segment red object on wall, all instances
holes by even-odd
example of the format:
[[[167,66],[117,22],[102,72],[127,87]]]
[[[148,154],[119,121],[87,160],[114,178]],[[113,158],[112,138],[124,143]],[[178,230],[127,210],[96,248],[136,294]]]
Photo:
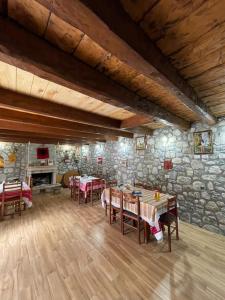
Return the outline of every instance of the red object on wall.
[[[170,170],[174,167],[173,166],[172,160],[164,160],[164,169],[166,170]]]
[[[37,159],[48,159],[49,157],[49,149],[47,148],[37,148]]]
[[[103,158],[101,157],[97,157],[97,162],[98,164],[102,164],[103,160]]]

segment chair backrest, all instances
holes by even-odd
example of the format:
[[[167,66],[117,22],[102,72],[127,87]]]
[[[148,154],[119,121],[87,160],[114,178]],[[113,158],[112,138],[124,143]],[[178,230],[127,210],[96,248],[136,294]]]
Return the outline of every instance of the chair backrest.
[[[105,179],[101,179],[101,190],[103,191],[106,187],[106,180]]]
[[[106,187],[113,187],[117,186],[118,183],[116,179],[114,180],[108,180],[106,183]]]
[[[150,190],[154,190],[153,189],[152,185],[148,184],[144,184],[143,187],[144,189],[152,191]]]
[[[140,182],[135,182],[134,186],[137,187],[143,188],[144,184]]]
[[[113,198],[117,198],[119,199],[120,205],[121,207],[121,203],[122,201],[123,195],[122,191],[119,190],[115,188],[111,188],[110,186],[110,206],[112,203],[112,198],[115,197]]]
[[[79,178],[75,176],[72,178],[73,186],[75,189],[80,189],[80,178]]]
[[[168,199],[167,206],[167,213],[177,216],[178,212],[177,211],[177,202],[176,197],[171,197],[173,198]]]
[[[3,186],[3,202],[6,196],[6,192],[7,193],[13,192],[17,194],[18,198],[21,198],[22,196],[22,182],[15,182],[11,183],[4,183]]]
[[[102,179],[95,179],[91,181],[91,184],[92,190],[101,189],[102,183]]]
[[[140,216],[140,200],[139,196],[134,196],[132,193],[128,192],[124,192],[123,195],[122,210],[123,210],[125,202],[132,203],[130,204],[135,204],[137,207],[137,215]]]

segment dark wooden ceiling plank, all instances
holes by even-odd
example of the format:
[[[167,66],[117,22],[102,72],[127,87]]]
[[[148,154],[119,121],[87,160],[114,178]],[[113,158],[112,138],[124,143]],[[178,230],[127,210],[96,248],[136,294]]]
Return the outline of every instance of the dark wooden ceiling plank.
[[[2,17],[7,17],[8,15],[8,0],[0,0],[0,15],[4,16]]]
[[[57,16],[86,34],[106,50],[122,61],[158,83],[169,90],[169,92],[179,98],[182,104],[199,116],[202,120],[206,121],[210,124],[216,124],[216,119],[210,113],[204,103],[199,99],[190,85],[177,73],[176,69],[172,66],[168,60],[142,30],[125,12],[119,0],[112,1],[96,0],[85,0],[77,1],[65,0],[61,1],[55,0],[35,0],[49,9]]]
[[[0,108],[0,118],[5,120],[9,120],[22,122],[26,122],[38,125],[43,125],[55,128],[54,127],[74,130],[82,132],[101,134],[108,135],[123,136],[121,137],[133,138],[133,133],[121,130],[117,130],[110,128],[110,129],[102,127],[95,126],[73,122],[68,121],[60,119],[44,116],[42,116],[26,112],[17,111],[12,109]],[[32,102],[33,97],[30,97],[30,102]]]
[[[131,129],[133,133],[137,134],[141,135],[140,134],[144,135],[148,135],[152,136],[153,134],[153,132],[154,130],[150,128],[142,126],[138,126],[140,127],[136,127]]]
[[[104,139],[104,135],[83,132],[79,132],[72,130],[60,128],[53,128],[48,126],[38,125],[30,123],[24,122],[16,122],[16,121],[1,119],[0,117],[0,130],[2,129],[19,131],[24,132],[30,132],[34,133],[38,132],[39,133],[48,134],[54,137],[55,136],[61,136],[65,138],[69,137],[73,137],[90,138],[97,140],[102,139]],[[114,135],[110,137],[114,138]]]
[[[59,134],[55,135],[53,135],[50,133],[45,133],[26,131],[19,131],[11,129],[0,129],[0,135],[3,136],[19,137],[36,138],[46,138],[55,140],[72,141],[99,141],[106,141],[106,139],[104,138],[96,140],[95,138],[91,137],[80,137],[64,136]]]
[[[87,140],[83,141],[84,140],[68,140],[58,139],[44,138],[46,137],[40,138],[42,137],[36,138],[32,137],[20,136],[0,135],[0,141],[3,142],[10,142],[25,143],[32,142],[30,143],[47,144],[74,144],[91,143],[95,143],[95,141],[91,141]],[[103,142],[105,142],[104,140]]]
[[[149,118],[142,115],[136,115],[134,116],[133,116],[123,120],[121,123],[121,128],[123,129],[130,128],[128,129],[132,128],[153,122],[153,118]]]
[[[55,48],[42,39],[37,37],[18,26],[12,21],[1,18],[0,21],[0,60],[32,73],[40,77],[72,89],[110,104],[117,106],[135,113],[141,113],[147,116],[152,116],[159,121],[165,122],[168,125],[175,125],[185,129],[189,127],[189,123],[146,99],[140,98],[134,93],[121,86],[97,71],[88,66],[77,59]],[[10,101],[10,99],[4,99],[0,102],[5,104],[10,103],[11,106],[15,106],[15,101]],[[47,115],[51,115],[52,111],[46,106],[40,109],[45,110]],[[62,115],[63,110],[56,110],[54,114]],[[72,119],[72,109],[68,108],[68,114]],[[24,102],[20,100],[20,105],[22,105]],[[36,111],[39,108],[35,107]]]

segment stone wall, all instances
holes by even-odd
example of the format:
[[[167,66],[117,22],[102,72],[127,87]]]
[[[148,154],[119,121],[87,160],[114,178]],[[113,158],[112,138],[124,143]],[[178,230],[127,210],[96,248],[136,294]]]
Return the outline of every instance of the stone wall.
[[[25,144],[11,143],[0,143],[0,154],[4,159],[4,168],[0,168],[0,182],[6,179],[11,180],[17,178],[21,179],[25,178],[26,161],[27,157],[27,151],[26,146]],[[16,161],[12,163],[12,162],[9,161],[9,156],[11,153],[15,153],[16,157]]]
[[[117,143],[109,142],[106,143],[100,143],[96,144],[84,145],[81,148],[80,170],[82,174],[97,174],[101,175],[107,179],[109,180],[110,179],[115,178],[117,173],[117,169],[115,164],[117,152],[113,150]],[[98,163],[98,158],[102,158],[102,163]]]
[[[58,170],[58,174],[63,174],[70,170],[79,170],[80,162],[80,153],[81,149],[80,145],[49,145],[33,144],[29,144],[29,164],[36,165],[40,162],[37,158],[37,148],[40,147],[49,148],[49,159],[54,161],[52,162],[57,165]],[[28,161],[28,148],[27,144],[13,143],[4,143],[0,142],[0,154],[4,159],[5,164],[4,168],[0,168],[0,182],[6,179],[11,180],[15,178],[19,178],[22,180],[24,180],[26,176],[26,168]],[[15,152],[16,156],[16,163],[9,163],[8,159],[8,155]]]
[[[58,145],[60,146],[55,146],[56,152],[56,164],[58,168],[58,174],[63,174],[70,170],[75,170],[79,171],[80,165],[80,153],[81,149],[80,145]]]
[[[171,194],[176,194],[179,204],[180,218],[185,221],[199,226],[214,232],[225,234],[225,127],[225,120],[220,120],[218,124],[210,128],[201,124],[195,124],[189,131],[185,132],[170,127],[162,129],[155,130],[153,136],[147,136],[147,146],[145,150],[139,151],[135,150],[135,140],[120,138],[118,142],[108,142],[100,147],[96,145],[86,146],[86,150],[81,155],[87,157],[87,161],[83,162],[81,157],[82,171],[88,174],[97,170],[96,161],[97,155],[102,155],[103,159],[102,170],[110,170],[111,176],[117,179],[119,183],[132,183],[135,181],[143,181],[155,187],[159,187],[163,192],[167,192]],[[211,129],[213,132],[213,140],[214,150],[213,154],[207,155],[195,155],[193,149],[193,131]],[[164,159],[172,159],[173,165],[173,169],[169,171],[164,170],[163,165]]]

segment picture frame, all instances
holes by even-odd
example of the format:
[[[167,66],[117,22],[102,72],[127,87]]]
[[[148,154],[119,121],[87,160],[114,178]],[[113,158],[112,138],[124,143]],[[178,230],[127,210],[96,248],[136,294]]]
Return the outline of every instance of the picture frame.
[[[121,165],[122,167],[126,167],[127,169],[128,165],[128,160],[126,159],[122,159],[121,161]]]
[[[138,136],[140,137],[136,137],[136,150],[145,150],[146,148],[146,136]]]
[[[198,131],[193,133],[194,143],[194,154],[212,154],[213,152],[212,132],[212,130],[205,130],[203,131]]]
[[[53,166],[53,160],[52,159],[48,159],[48,166]]]

